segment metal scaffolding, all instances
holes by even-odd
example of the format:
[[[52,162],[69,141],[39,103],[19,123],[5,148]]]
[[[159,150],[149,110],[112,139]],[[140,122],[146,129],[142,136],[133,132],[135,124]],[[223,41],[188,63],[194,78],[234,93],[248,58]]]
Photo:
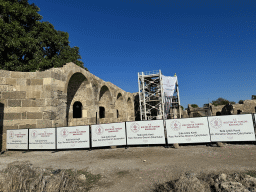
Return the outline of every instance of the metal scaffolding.
[[[140,119],[143,120],[167,119],[176,118],[181,118],[181,113],[179,96],[178,83],[177,81],[176,86],[175,92],[173,97],[166,97],[164,93],[163,86],[162,75],[161,70],[157,71],[147,72],[139,72],[138,75],[139,96],[140,112]]]

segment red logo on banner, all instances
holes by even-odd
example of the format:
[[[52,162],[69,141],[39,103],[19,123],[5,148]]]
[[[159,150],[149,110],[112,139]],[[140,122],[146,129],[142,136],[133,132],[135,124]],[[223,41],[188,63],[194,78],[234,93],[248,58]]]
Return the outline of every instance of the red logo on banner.
[[[222,126],[222,122],[219,118],[215,118],[211,120],[210,124],[213,128],[217,129],[221,127]]]
[[[61,130],[61,136],[63,137],[67,137],[69,133],[67,129],[65,128]]]
[[[98,135],[102,135],[104,131],[104,130],[101,126],[97,126],[96,129],[96,134]]]
[[[181,123],[178,121],[172,121],[170,125],[171,129],[175,131],[179,131],[181,128]]]
[[[9,138],[12,139],[14,138],[14,133],[15,132],[11,131],[9,133]]]
[[[138,123],[133,123],[130,127],[131,131],[135,133],[139,131],[140,129],[140,127]]]
[[[31,134],[32,138],[36,138],[37,136],[38,135],[36,130],[34,130],[34,132],[33,130]]]

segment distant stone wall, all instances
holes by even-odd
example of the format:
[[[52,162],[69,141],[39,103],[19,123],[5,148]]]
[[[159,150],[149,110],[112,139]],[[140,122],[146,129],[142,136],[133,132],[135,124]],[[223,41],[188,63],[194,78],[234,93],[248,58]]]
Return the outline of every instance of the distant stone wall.
[[[73,63],[68,63],[60,68],[52,68],[48,70],[40,72],[20,72],[0,70],[0,134],[2,141],[2,150],[6,150],[6,129],[41,128],[87,125],[96,124],[96,115],[97,117],[97,123],[107,123],[125,121],[135,121],[134,110],[134,101],[132,93],[128,93],[109,82],[106,82]],[[73,118],[73,109],[77,111],[81,110],[81,118]],[[104,107],[105,111],[105,118],[100,118],[100,114],[99,107]],[[73,104],[76,102],[82,105],[80,108]]]

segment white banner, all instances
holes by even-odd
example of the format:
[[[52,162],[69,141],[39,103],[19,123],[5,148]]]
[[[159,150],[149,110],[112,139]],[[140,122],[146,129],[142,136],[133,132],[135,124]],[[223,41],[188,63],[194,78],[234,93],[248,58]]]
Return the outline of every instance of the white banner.
[[[55,128],[45,128],[43,129],[29,129],[29,149],[55,149]]]
[[[240,115],[217,116],[208,117],[209,126],[211,135],[211,141],[215,142],[222,141],[254,141],[255,139],[254,127],[253,126],[252,118],[251,114],[243,114],[245,115],[240,114]]]
[[[127,136],[127,145],[149,144],[165,144],[165,138],[164,131],[163,120],[153,120],[151,121],[140,121],[130,122],[126,122]]]
[[[88,148],[90,147],[89,142],[89,126],[76,126],[74,127],[65,127],[57,128],[57,149],[74,148]]]
[[[165,96],[169,96],[169,97],[173,96],[175,88],[175,86],[177,81],[177,77],[173,77],[167,76],[162,75],[163,85],[163,90],[165,94]]]
[[[6,137],[7,144],[6,149],[23,149],[27,150],[28,148],[28,129],[20,129],[16,130],[7,130],[7,139]]]
[[[126,144],[125,123],[123,122],[121,123],[102,124],[96,125],[92,125],[91,128],[92,146],[93,147],[109,146],[126,145]]]
[[[208,125],[207,117],[198,117],[200,118],[196,118],[176,119],[170,119],[166,120],[166,124],[167,136],[168,144],[179,143],[193,143],[206,142],[210,142],[210,137]]]

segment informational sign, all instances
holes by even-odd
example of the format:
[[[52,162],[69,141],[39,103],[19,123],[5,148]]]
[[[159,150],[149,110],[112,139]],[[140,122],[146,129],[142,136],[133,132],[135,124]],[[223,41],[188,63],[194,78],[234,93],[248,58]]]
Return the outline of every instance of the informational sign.
[[[45,128],[43,129],[29,129],[29,149],[55,149],[55,128]]]
[[[207,117],[201,117],[197,118],[193,118],[175,119],[170,119],[166,120],[166,127],[168,144],[179,143],[193,143],[206,142],[210,142],[210,137],[208,125]]]
[[[151,121],[142,121],[126,122],[127,140],[127,144],[130,145],[150,144],[165,144],[165,138],[164,131],[163,120],[153,120]]]
[[[102,124],[96,125],[92,125],[91,128],[92,146],[93,147],[109,146],[126,145],[126,144],[125,123],[123,122],[121,123]]]
[[[218,116],[216,116],[208,117],[209,126],[210,130],[211,137],[211,141],[215,142],[220,141],[254,141],[255,139],[254,127],[253,126],[252,118],[251,114],[241,114],[239,115]]]
[[[17,130],[7,130],[7,139],[6,137],[7,144],[6,148],[9,149],[23,149],[27,150],[28,148],[28,129],[19,129]]]
[[[90,147],[89,140],[89,126],[76,126],[74,127],[65,127],[57,128],[57,149],[76,148],[88,148]]]
[[[163,90],[165,94],[165,96],[171,97],[172,96],[173,96],[175,88],[175,85],[177,81],[177,77],[173,77],[167,76],[162,75],[163,86]]]

